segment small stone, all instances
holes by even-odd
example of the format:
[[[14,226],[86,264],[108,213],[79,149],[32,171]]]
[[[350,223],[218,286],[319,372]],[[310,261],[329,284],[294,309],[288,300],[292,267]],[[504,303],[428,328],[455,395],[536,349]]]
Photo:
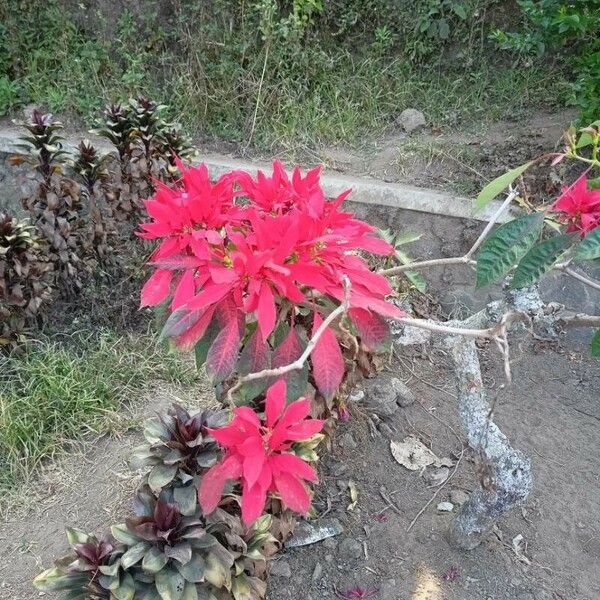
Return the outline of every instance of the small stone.
[[[346,538],[339,544],[338,549],[338,553],[339,557],[343,560],[355,560],[363,556],[363,547],[361,543],[357,540],[350,538]]]
[[[396,392],[390,380],[380,379],[370,385],[366,391],[365,403],[370,410],[380,417],[385,418],[389,418],[397,411],[398,407],[396,403]]]
[[[337,461],[331,468],[331,475],[335,477],[339,477],[345,474],[349,470],[349,466],[344,462]]]
[[[441,468],[427,469],[423,472],[423,478],[428,486],[432,487],[436,487],[440,485],[445,482],[448,478],[450,472],[449,468],[445,467],[439,467]]]
[[[356,390],[348,397],[348,401],[351,402],[357,403],[363,400],[365,396],[365,394],[364,390],[358,389],[360,390]]]
[[[438,512],[452,512],[454,507],[454,505],[450,502],[445,501],[447,502],[442,502],[438,503],[437,508]]]
[[[348,450],[355,449],[359,446],[350,432],[346,432],[341,436],[339,440],[339,444],[342,448]]]
[[[396,394],[396,401],[399,406],[404,408],[413,404],[416,400],[414,393],[400,379],[396,378],[392,378],[390,382]]]
[[[399,123],[407,133],[411,133],[426,126],[426,120],[423,113],[413,108],[406,108],[400,115],[398,119]]]
[[[337,480],[336,483],[337,488],[341,491],[343,491],[347,489],[348,487],[348,482],[344,480]]]
[[[468,501],[470,496],[468,492],[458,489],[453,489],[450,493],[450,500],[453,504],[461,506]]]
[[[282,560],[278,560],[271,563],[269,572],[271,576],[278,577],[287,578],[291,577],[291,569],[290,564],[286,561]]]
[[[323,546],[326,548],[330,549],[334,549],[338,546],[338,541],[334,538],[328,538],[323,541]]]
[[[315,566],[315,567],[312,574],[312,581],[317,581],[321,579],[322,575],[322,571],[323,571],[321,563],[318,562]]]
[[[334,556],[332,554],[329,554],[325,555],[325,561],[329,563],[333,562],[334,560]]]

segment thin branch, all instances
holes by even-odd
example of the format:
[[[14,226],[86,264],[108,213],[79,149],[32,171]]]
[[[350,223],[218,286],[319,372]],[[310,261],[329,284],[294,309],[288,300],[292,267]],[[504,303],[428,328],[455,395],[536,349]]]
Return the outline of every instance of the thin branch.
[[[563,263],[555,265],[554,269],[559,270],[567,274],[581,282],[596,290],[600,290],[600,283],[574,270],[568,266],[568,263]]]
[[[247,382],[265,378],[279,377],[293,371],[302,369],[304,365],[314,350],[320,338],[331,323],[340,316],[346,313],[350,305],[350,299],[351,285],[349,280],[345,275],[344,280],[344,299],[342,303],[327,316],[310,340],[301,356],[290,364],[275,368],[267,369],[257,372],[251,373],[239,378],[235,385],[230,388],[227,393],[227,398],[230,404],[233,404],[233,394],[240,389],[243,384]]]
[[[470,259],[465,256],[460,257],[442,258],[409,263],[386,269],[380,270],[378,274],[385,276],[393,276],[407,271],[424,269],[430,267],[447,265],[464,264],[475,265],[476,261]]]
[[[496,212],[492,217],[482,232],[468,252],[466,253],[465,258],[467,259],[471,258],[476,251],[484,242],[492,228],[511,203],[518,195],[516,191],[512,190],[511,191]]]
[[[405,265],[401,265],[391,268],[380,270],[379,274],[386,276],[393,276],[411,270],[429,268],[434,266],[453,265],[458,264],[477,265],[476,261],[471,258],[483,243],[498,220],[510,205],[517,195],[517,191],[511,191],[502,204],[490,219],[483,231],[472,246],[464,256],[456,257],[435,259],[409,263]]]

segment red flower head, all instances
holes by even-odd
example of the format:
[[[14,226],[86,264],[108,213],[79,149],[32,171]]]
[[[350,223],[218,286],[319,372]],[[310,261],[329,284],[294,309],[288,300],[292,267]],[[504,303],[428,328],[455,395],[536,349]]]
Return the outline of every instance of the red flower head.
[[[580,232],[582,238],[583,237],[600,225],[600,190],[587,190],[587,179],[584,174],[572,186],[563,189],[563,193],[556,201],[551,208],[551,211],[560,213],[559,219],[568,224],[567,232]]]
[[[242,489],[242,519],[247,525],[251,524],[262,514],[269,492],[277,493],[287,507],[297,512],[306,513],[310,507],[310,496],[304,481],[317,482],[317,475],[312,467],[290,451],[292,443],[310,438],[321,431],[324,422],[316,419],[307,419],[310,409],[310,402],[305,399],[295,401],[286,408],[286,384],[284,380],[280,380],[269,388],[266,398],[264,422],[260,420],[256,413],[248,407],[236,407],[234,419],[227,427],[208,431],[226,451],[222,461],[207,472],[202,479],[199,490],[199,502],[205,514],[213,512],[220,501],[226,481],[239,479]]]

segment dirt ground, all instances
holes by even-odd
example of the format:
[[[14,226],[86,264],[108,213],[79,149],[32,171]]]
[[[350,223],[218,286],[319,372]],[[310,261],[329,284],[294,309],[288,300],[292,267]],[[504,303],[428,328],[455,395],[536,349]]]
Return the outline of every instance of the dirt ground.
[[[515,445],[533,459],[534,490],[523,511],[517,510],[501,520],[499,528],[485,544],[470,552],[457,551],[447,543],[446,532],[454,514],[437,512],[437,504],[475,487],[473,456],[466,450],[456,472],[408,533],[407,527],[437,489],[426,485],[427,473],[410,472],[391,458],[388,433],[372,437],[365,409],[355,405],[351,422],[338,428],[331,452],[323,461],[315,506],[320,519],[338,518],[345,530],[341,535],[316,544],[283,552],[270,582],[269,600],[320,600],[358,587],[383,600],[593,600],[600,598],[597,567],[600,556],[600,431],[600,363],[569,347],[544,347],[528,343],[514,348],[514,387],[500,394],[496,421]],[[9,507],[0,526],[0,600],[29,600],[39,596],[29,583],[37,573],[65,551],[64,527],[68,524],[97,532],[126,515],[135,481],[126,464],[132,449],[141,439],[139,427],[117,439],[106,438],[82,448],[49,470],[29,488],[21,505]],[[447,357],[441,355],[429,356],[405,350],[389,371],[406,382],[417,396],[417,403],[397,411],[386,423],[397,441],[414,434],[440,457],[458,457],[461,450],[453,379]],[[183,391],[164,387],[135,410],[140,419],[181,396]],[[485,361],[485,384],[494,390],[504,383],[497,356],[491,352]],[[349,481],[353,481],[359,494],[356,507],[350,512]],[[513,548],[513,538],[523,535],[520,558]],[[380,493],[382,486],[396,508],[389,508]]]

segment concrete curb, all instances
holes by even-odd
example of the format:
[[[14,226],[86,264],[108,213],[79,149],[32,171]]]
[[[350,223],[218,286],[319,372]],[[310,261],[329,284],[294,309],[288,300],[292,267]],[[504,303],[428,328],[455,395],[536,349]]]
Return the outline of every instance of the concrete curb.
[[[438,190],[427,189],[399,183],[390,183],[374,179],[356,177],[331,172],[324,170],[321,179],[324,191],[328,197],[334,197],[351,187],[352,191],[349,201],[367,205],[384,206],[394,210],[401,209],[450,217],[480,221],[487,221],[500,205],[497,201],[491,202],[482,213],[474,214],[474,200]],[[206,154],[196,161],[207,164],[211,177],[215,178],[232,169],[242,169],[254,174],[258,169],[270,170],[270,165],[244,161],[227,156]],[[18,129],[0,129],[0,153],[10,154],[15,151],[14,145],[21,133]],[[82,134],[81,139],[85,137],[92,138],[95,145],[102,151],[108,152],[112,149],[104,140],[87,134]],[[66,137],[65,149],[73,151],[78,141],[76,137]],[[498,222],[503,222],[511,218],[508,212]]]

